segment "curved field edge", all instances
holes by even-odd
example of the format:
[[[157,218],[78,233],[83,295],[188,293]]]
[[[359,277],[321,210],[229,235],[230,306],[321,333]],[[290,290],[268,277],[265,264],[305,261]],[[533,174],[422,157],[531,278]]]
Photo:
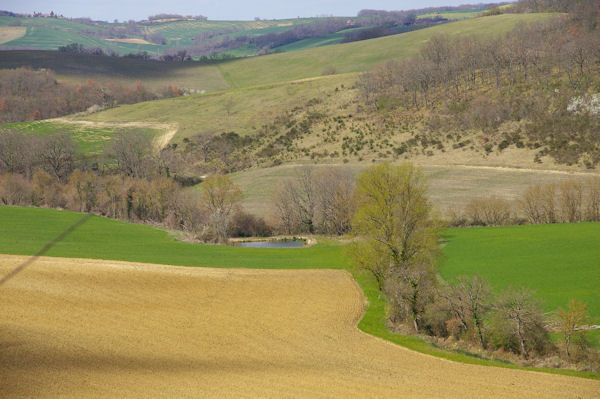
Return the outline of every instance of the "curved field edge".
[[[78,228],[70,233],[47,252],[45,256],[115,260],[182,266],[278,269],[306,269],[313,268],[344,269],[350,272],[359,285],[368,301],[368,306],[357,327],[363,332],[421,353],[463,363],[551,373],[600,380],[600,374],[570,370],[525,367],[448,351],[434,346],[417,337],[391,333],[385,326],[385,302],[380,296],[373,279],[353,270],[343,246],[332,240],[326,240],[312,247],[297,249],[261,249],[191,244],[179,241],[168,233],[150,226],[134,224],[93,215]],[[0,253],[15,255],[33,255],[69,227],[78,222],[85,215],[75,212],[46,209],[0,206]],[[302,257],[297,255],[302,250]]]

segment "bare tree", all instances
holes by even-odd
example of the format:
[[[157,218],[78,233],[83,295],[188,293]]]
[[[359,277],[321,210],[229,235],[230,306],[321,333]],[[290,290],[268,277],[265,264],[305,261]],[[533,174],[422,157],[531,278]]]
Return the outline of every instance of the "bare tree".
[[[57,134],[44,137],[42,140],[40,155],[43,167],[58,180],[65,183],[69,176],[74,169],[75,165],[75,144],[72,139],[68,134]]]
[[[207,211],[209,219],[209,225],[215,241],[221,243],[227,242],[229,229],[232,218],[242,196],[240,189],[225,175],[216,175],[208,177],[202,184],[201,203]]]
[[[486,342],[484,338],[484,320],[491,307],[490,298],[491,290],[486,280],[479,276],[462,276],[457,278],[455,282],[450,285],[448,290],[440,292],[449,305],[451,313],[455,319],[459,320],[464,331],[473,331],[475,337],[483,348],[486,348]]]
[[[120,172],[127,176],[138,178],[152,176],[155,172],[155,163],[153,157],[153,152],[152,141],[149,135],[141,132],[128,132],[130,133],[120,132],[112,141],[107,151],[108,156],[114,158],[117,163],[117,166]]]
[[[512,217],[511,204],[506,200],[493,196],[485,198],[476,198],[469,201],[465,208],[465,213],[473,225],[485,225],[492,226],[505,225],[509,223]]]
[[[584,188],[581,181],[571,180],[561,182],[558,186],[558,201],[560,208],[560,215],[563,222],[573,223],[582,221],[584,212],[583,211],[583,200]]]
[[[500,320],[506,322],[510,332],[517,340],[520,352],[527,360],[532,350],[536,349],[539,351],[549,340],[543,316],[538,303],[534,297],[533,292],[526,289],[517,289],[519,290],[508,289],[495,305],[495,309]]]

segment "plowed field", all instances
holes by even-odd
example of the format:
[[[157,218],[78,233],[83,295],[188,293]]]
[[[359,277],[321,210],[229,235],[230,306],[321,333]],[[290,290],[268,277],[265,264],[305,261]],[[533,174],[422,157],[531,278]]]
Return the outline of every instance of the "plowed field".
[[[286,397],[487,398],[600,398],[600,381],[532,372],[461,364],[416,353],[362,333],[355,327],[365,307],[364,296],[347,272],[328,270],[291,271],[189,268],[91,260],[43,258],[0,287],[0,397],[117,397],[121,398],[176,397],[262,397]],[[26,258],[17,256],[1,256],[0,277]]]

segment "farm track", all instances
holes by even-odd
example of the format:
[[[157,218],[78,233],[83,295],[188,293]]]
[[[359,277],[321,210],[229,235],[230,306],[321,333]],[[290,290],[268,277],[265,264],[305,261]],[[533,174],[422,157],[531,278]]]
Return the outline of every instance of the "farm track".
[[[360,332],[356,327],[365,306],[363,294],[347,272],[328,270],[265,270],[190,268],[83,259],[42,258],[0,288],[0,397],[311,397],[510,398],[600,398],[600,381],[572,377],[456,363],[411,351]],[[4,275],[26,258],[2,255],[0,259],[0,275]]]

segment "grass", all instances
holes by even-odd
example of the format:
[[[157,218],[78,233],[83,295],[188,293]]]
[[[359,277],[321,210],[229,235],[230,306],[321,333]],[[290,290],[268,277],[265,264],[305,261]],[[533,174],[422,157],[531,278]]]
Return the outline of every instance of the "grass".
[[[417,16],[417,19],[428,18],[442,17],[452,21],[465,19],[477,17],[480,12],[485,11],[483,7],[482,9],[471,10],[461,11],[462,10],[454,11],[449,11],[438,13],[433,13],[421,14]]]
[[[496,16],[468,19],[401,34],[370,40],[315,48],[308,50],[243,59],[220,64],[220,68],[225,79],[233,87],[242,87],[279,82],[289,81],[318,76],[327,68],[334,67],[339,73],[362,72],[377,64],[393,59],[402,59],[414,55],[429,38],[437,34],[476,34],[482,36],[498,35],[507,32],[519,23],[537,21],[553,17],[553,14],[507,14]]]
[[[509,286],[517,287],[522,286],[535,290],[536,296],[544,301],[544,310],[549,312],[561,307],[566,307],[569,299],[574,298],[587,303],[589,313],[596,323],[600,321],[600,223],[583,223],[579,224],[563,224],[485,228],[457,229],[447,230],[444,237],[447,241],[444,251],[445,259],[441,268],[441,274],[444,279],[451,279],[461,275],[471,275],[478,274],[488,279],[493,288],[498,291]]]
[[[443,211],[453,206],[461,206],[473,198],[494,195],[515,202],[533,182],[542,183],[555,183],[575,177],[567,173],[549,173],[545,171],[524,170],[504,168],[470,167],[449,164],[445,165],[439,165],[422,163],[424,174],[428,177],[429,195],[433,204]],[[231,175],[232,179],[242,190],[244,194],[243,205],[248,211],[258,215],[264,216],[268,215],[271,205],[271,195],[279,181],[295,176],[301,168],[311,164],[306,163],[285,165],[268,168],[255,168],[236,173]],[[372,164],[351,162],[346,164],[337,163],[314,165],[315,168],[334,168],[357,175]]]
[[[166,232],[149,226],[131,224],[92,215],[85,223],[54,246],[46,255],[75,258],[89,258],[189,266],[232,267],[281,269],[322,268],[345,269],[351,271],[367,297],[370,304],[358,326],[362,331],[423,353],[465,363],[532,370],[503,362],[491,361],[459,353],[446,351],[435,347],[416,337],[393,334],[385,328],[385,303],[380,297],[372,278],[361,274],[353,270],[342,246],[332,241],[325,241],[310,248],[266,249],[216,246],[184,243],[176,240]],[[84,216],[74,212],[32,208],[7,207],[1,206],[0,211],[0,253],[9,254],[32,255],[74,223]],[[598,374],[552,369],[535,369],[552,373],[600,379]]]
[[[89,79],[101,82],[115,82],[131,86],[138,80],[148,87],[154,89],[164,88],[168,85],[208,92],[227,89],[228,85],[223,79],[218,69],[212,65],[206,65],[194,62],[178,63],[170,63],[154,61],[147,61],[124,58],[77,55],[48,51],[3,51],[0,60],[0,69],[6,69],[22,67],[30,67],[34,69],[45,68],[55,72],[58,80],[80,82],[84,82]]]
[[[295,107],[303,105],[311,99],[322,96],[324,92],[332,92],[339,84],[351,85],[354,81],[354,75],[346,76],[334,75],[301,82],[269,85],[216,92],[210,94],[176,98],[122,106],[84,117],[85,120],[101,122],[122,122],[149,121],[176,123],[180,126],[174,142],[196,134],[211,134],[233,131],[241,135],[249,134],[257,131],[262,125],[272,123],[274,119]],[[230,103],[232,107],[226,112]]]
[[[338,269],[347,267],[348,263],[342,253],[342,247],[329,242],[302,249],[262,249],[192,244],[179,241],[167,232],[150,226],[133,224],[92,215],[89,220],[50,250],[46,255],[60,257],[104,259],[187,266],[283,269],[327,268]],[[0,253],[27,255],[34,254],[63,231],[82,218],[82,214],[66,211],[59,211],[35,208],[20,208],[0,206]]]
[[[35,121],[33,122],[23,122],[0,125],[0,132],[3,130],[15,131],[27,134],[33,134],[41,136],[59,133],[68,133],[77,145],[79,153],[89,155],[96,155],[102,153],[106,145],[111,139],[115,135],[121,132],[143,132],[151,134],[153,136],[163,133],[161,130],[137,127],[106,127],[88,126],[72,124],[57,123],[50,121]]]

